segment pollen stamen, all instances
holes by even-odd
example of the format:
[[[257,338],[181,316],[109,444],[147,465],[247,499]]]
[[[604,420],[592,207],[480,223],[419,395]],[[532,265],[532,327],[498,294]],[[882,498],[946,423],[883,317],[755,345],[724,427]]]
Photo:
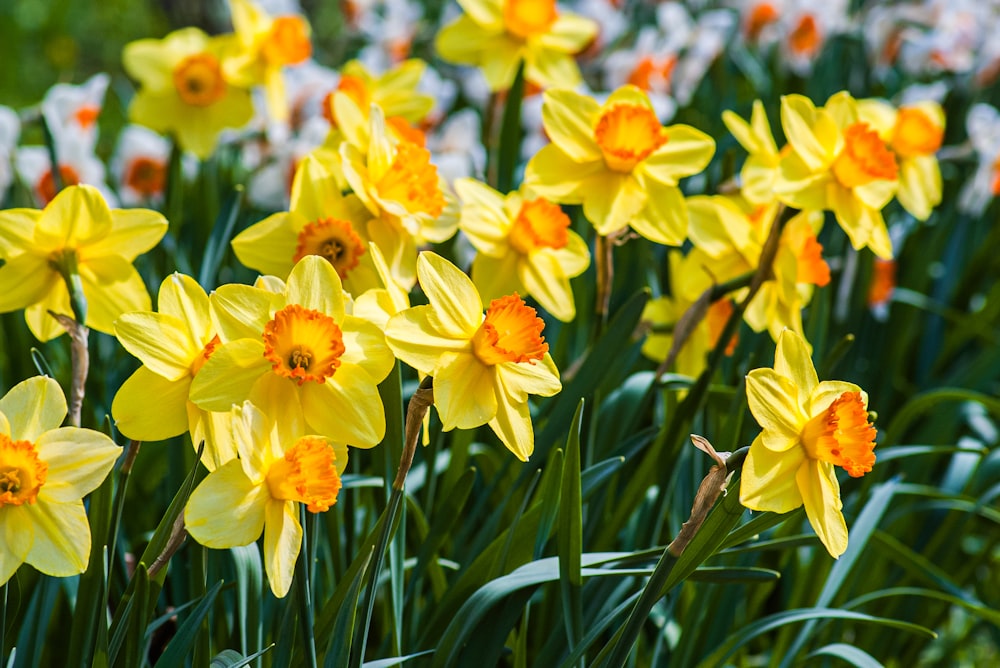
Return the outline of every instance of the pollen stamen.
[[[222,75],[220,62],[215,56],[209,53],[199,53],[183,59],[173,70],[173,81],[179,96],[184,103],[194,106],[205,107],[217,102],[225,95],[226,85]]]
[[[288,305],[276,313],[264,328],[263,338],[265,346],[264,357],[271,362],[273,370],[277,375],[297,381],[300,386],[307,381],[322,383],[335,373],[340,364],[340,357],[345,351],[341,330],[331,316],[297,305]]]
[[[527,306],[517,293],[491,301],[484,321],[472,339],[473,349],[476,355],[484,364],[494,365],[506,362],[524,363],[542,359],[549,348],[542,335],[544,321],[538,317],[535,309]]]
[[[360,263],[360,257],[366,252],[361,238],[355,231],[353,226],[349,221],[335,218],[326,218],[309,223],[300,231],[293,261],[297,262],[307,255],[318,255],[327,260],[335,269],[342,280]]]
[[[0,434],[0,509],[6,505],[19,505],[35,503],[39,491],[46,481],[48,464],[39,459],[35,445],[29,441],[21,440],[14,441],[7,434]]]

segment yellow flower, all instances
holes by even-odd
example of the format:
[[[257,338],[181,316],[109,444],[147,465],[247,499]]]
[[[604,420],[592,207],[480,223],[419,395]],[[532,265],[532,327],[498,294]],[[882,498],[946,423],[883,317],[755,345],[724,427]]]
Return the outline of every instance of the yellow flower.
[[[392,277],[390,269],[377,245],[371,243],[368,247],[369,255],[377,273],[379,286],[365,291],[354,300],[352,314],[365,319],[377,325],[380,329],[384,330],[390,317],[403,310],[410,308],[409,293],[398,284]]]
[[[896,108],[884,100],[868,99],[858,101],[858,111],[861,118],[872,126],[896,157],[899,167],[899,189],[896,196],[902,206],[917,219],[926,220],[935,206],[942,201],[942,184],[940,170],[935,154],[942,144],[944,134],[945,116],[942,107],[936,102],[928,101]]]
[[[382,110],[372,105],[371,116],[370,140],[366,156],[350,143],[343,143],[340,148],[345,176],[355,194],[361,199],[371,215],[366,231],[368,239],[379,246],[385,255],[396,281],[407,290],[414,285],[417,247],[429,242],[440,243],[454,235],[458,224],[457,204],[430,159],[430,151],[409,141],[396,140],[388,135]]]
[[[167,221],[157,212],[145,209],[111,210],[97,189],[81,184],[65,188],[43,210],[13,209],[0,212],[0,257],[6,261],[0,269],[0,313],[24,308],[27,324],[38,340],[47,341],[65,332],[48,311],[71,316],[70,294],[60,272],[78,273],[87,303],[86,326],[112,335],[114,320],[124,312],[151,309],[150,298],[142,279],[131,264],[136,257],[154,247],[167,230]]]
[[[372,447],[381,441],[385,427],[384,411],[376,386],[394,366],[394,358],[377,326],[345,312],[345,300],[341,282],[331,264],[319,256],[307,255],[292,270],[282,293],[244,285],[224,285],[211,294],[211,310],[222,342],[192,380],[190,399],[205,411],[224,411],[248,399],[273,419],[278,419],[300,433],[318,433],[337,441],[360,447]]]
[[[121,448],[103,434],[92,430],[72,427],[59,427],[68,411],[60,385],[49,377],[35,377],[19,383],[0,399],[0,557],[0,585],[6,583],[21,564],[27,562],[45,574],[62,577],[83,573],[88,566],[91,544],[89,525],[82,498],[98,487],[107,476],[121,452]]]
[[[228,53],[223,65],[226,76],[237,85],[244,87],[264,84],[269,112],[275,120],[286,121],[290,116],[282,72],[284,67],[301,63],[307,60],[312,52],[309,23],[302,17],[293,15],[271,17],[252,0],[229,0],[238,48],[232,53]]]
[[[488,186],[472,179],[459,179],[454,188],[463,202],[459,226],[478,252],[472,266],[472,277],[484,301],[515,292],[532,296],[548,311],[565,323],[575,318],[575,304],[569,280],[585,271],[590,261],[589,251],[583,239],[570,229],[570,219],[558,206],[542,198],[531,197],[522,190],[504,196]]]
[[[840,381],[819,381],[804,338],[787,329],[778,339],[773,369],[754,369],[747,377],[747,397],[750,410],[764,431],[753,441],[742,471],[740,502],[752,510],[786,513],[804,504],[810,522],[824,546],[835,559],[847,549],[848,532],[841,510],[840,489],[834,467],[841,466],[854,478],[871,470],[875,460],[874,452],[876,431],[869,421],[867,410],[868,396],[857,385]]]
[[[233,239],[232,248],[241,263],[264,274],[286,278],[298,260],[307,255],[317,255],[327,260],[336,270],[348,291],[357,296],[378,284],[374,267],[365,255],[367,243],[364,225],[370,218],[368,211],[356,196],[341,194],[335,178],[315,157],[307,156],[299,163],[292,186],[290,211],[275,214],[248,228]]]
[[[141,88],[133,99],[129,109],[130,118],[135,122],[163,133],[172,133],[182,148],[204,159],[213,151],[219,134],[225,128],[238,128],[247,123],[254,114],[249,91],[232,86],[223,75],[222,59],[231,42],[232,37],[210,37],[197,28],[185,28],[168,34],[163,40],[143,39],[126,44],[123,54],[123,64],[129,75],[140,82]]]
[[[580,73],[572,55],[584,49],[597,36],[598,26],[593,20],[557,9],[556,0],[459,0],[465,14],[439,30],[435,44],[438,52],[445,61],[480,67],[488,85],[494,91],[509,89],[513,82],[518,68],[523,59],[525,79],[543,87],[558,86],[576,87],[581,81]]]
[[[686,236],[688,220],[685,202],[677,183],[679,179],[699,172],[709,163],[716,145],[709,136],[687,125],[661,127],[647,95],[635,86],[627,85],[615,91],[601,107],[593,99],[568,90],[552,90],[544,93],[543,114],[544,130],[553,141],[530,160],[525,173],[525,185],[539,195],[559,203],[582,204],[584,213],[601,235],[609,235],[630,226],[643,237],[666,245],[680,245]]]
[[[209,298],[194,279],[175,272],[162,281],[157,299],[159,312],[148,311],[125,313],[115,321],[115,334],[123,347],[144,364],[121,385],[112,402],[112,414],[120,432],[131,439],[147,441],[163,440],[189,431],[195,447],[204,440],[203,462],[210,472],[237,455],[229,431],[229,419],[226,413],[210,413],[199,408],[188,399],[193,380],[221,342],[210,317]]]
[[[290,430],[284,420],[270,421],[250,401],[232,407],[230,419],[239,456],[210,473],[193,492],[185,510],[185,528],[197,542],[210,548],[223,549],[250,544],[264,534],[264,564],[272,592],[280,599],[289,591],[302,542],[302,528],[299,522],[299,503],[305,503],[309,512],[323,512],[336,503],[347,458],[347,448],[320,436],[306,435]]]
[[[534,439],[527,399],[529,394],[552,396],[561,390],[558,372],[550,356],[542,334],[544,322],[515,294],[491,301],[484,318],[482,301],[472,281],[450,262],[431,252],[422,252],[416,264],[420,285],[430,304],[411,308],[392,317],[386,327],[386,340],[399,359],[434,379],[434,402],[446,431],[456,428],[469,429],[488,424],[506,446],[523,462],[533,453]]]
[[[741,193],[749,202],[759,205],[769,204],[775,200],[774,185],[779,170],[780,156],[762,102],[755,99],[749,124],[730,110],[724,111],[722,117],[726,126],[749,155],[741,170]]]
[[[894,195],[899,185],[897,159],[875,130],[859,116],[856,103],[845,91],[831,97],[824,108],[817,109],[809,99],[799,95],[787,95],[782,98],[782,125],[793,151],[782,158],[775,191],[786,204],[804,210],[832,210],[839,224],[847,234],[855,250],[867,246],[879,257],[892,258],[892,248],[881,210]]]

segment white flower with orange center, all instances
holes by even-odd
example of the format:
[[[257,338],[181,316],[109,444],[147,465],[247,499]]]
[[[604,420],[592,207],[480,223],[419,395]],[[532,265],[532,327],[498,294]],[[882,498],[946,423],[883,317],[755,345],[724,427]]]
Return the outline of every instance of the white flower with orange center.
[[[459,0],[464,14],[440,30],[434,43],[442,58],[451,62],[479,67],[492,91],[509,89],[523,60],[525,80],[543,87],[558,86],[573,87],[580,83],[581,77],[573,55],[583,50],[597,36],[598,26],[593,20],[557,9],[556,0]]]
[[[859,116],[876,129],[880,137],[894,154],[899,168],[899,189],[896,196],[902,206],[919,220],[926,220],[935,206],[940,203],[942,196],[942,185],[940,169],[935,155],[943,141],[945,121],[944,111],[938,103],[930,101],[896,107],[884,100],[869,99],[858,101]]]
[[[119,194],[123,204],[129,206],[162,202],[166,184],[170,149],[169,142],[158,134],[144,127],[136,125],[128,125],[121,131],[111,165],[112,171],[117,181]]]
[[[601,235],[610,235],[630,227],[644,237],[658,243],[680,246],[686,236],[688,220],[686,205],[678,184],[679,179],[699,172],[708,164],[715,150],[715,143],[709,136],[687,125],[661,126],[647,95],[631,85],[617,89],[601,107],[592,98],[567,90],[546,91],[543,107],[543,121],[546,133],[553,141],[532,158],[526,169],[525,185],[538,195],[559,203],[583,205],[584,213]]]
[[[445,432],[454,428],[469,429],[488,424],[506,446],[523,462],[533,453],[534,440],[527,395],[552,396],[561,390],[558,371],[553,363],[543,336],[544,322],[516,293],[492,301],[483,316],[483,302],[472,281],[450,262],[432,252],[423,252],[416,263],[421,288],[428,297],[429,305],[410,308],[391,317],[386,327],[386,339],[398,358],[422,373],[433,377],[434,398]]]
[[[67,414],[67,406],[60,385],[49,377],[34,377],[17,384],[0,399],[0,537],[0,585],[6,583],[22,563],[28,563],[47,575],[65,577],[82,573],[87,569],[91,547],[91,534],[82,499],[103,483],[121,452],[121,448],[104,434],[88,429],[60,426]]]
[[[94,75],[81,85],[61,83],[53,86],[47,91],[41,105],[41,111],[57,145],[68,137],[79,139],[91,150],[96,146],[98,127],[97,121],[103,106],[106,91],[110,82],[110,76],[103,72]]]
[[[309,24],[303,17],[295,15],[271,17],[258,5],[250,0],[229,0],[236,40],[236,48],[227,55],[223,64],[225,76],[239,86],[248,87],[259,84],[264,86],[269,112],[274,120],[286,122],[290,115],[282,71],[284,67],[300,64],[308,60],[312,53]]]
[[[876,431],[869,420],[867,394],[854,384],[840,381],[819,381],[806,342],[799,334],[786,330],[778,339],[773,369],[755,369],[747,375],[747,398],[751,412],[764,430],[753,442],[742,470],[740,496],[741,503],[752,510],[785,513],[804,505],[808,519],[831,556],[838,558],[847,548],[848,532],[841,510],[840,488],[834,466],[842,467],[854,478],[872,470],[875,460],[874,452]]]
[[[815,211],[832,210],[838,223],[847,234],[854,248],[869,247],[879,257],[892,258],[892,246],[881,211],[899,188],[899,165],[896,157],[874,128],[861,118],[855,100],[845,91],[831,97],[823,108],[817,109],[809,99],[796,94],[782,97],[782,124],[792,151],[782,157],[774,191],[783,202],[798,209]]]
[[[315,157],[306,156],[298,165],[292,187],[290,211],[277,213],[249,227],[233,239],[232,247],[241,264],[265,274],[285,279],[299,260],[308,255],[316,255],[325,258],[337,272],[347,290],[356,296],[378,285],[374,267],[365,256],[367,242],[365,226],[371,215],[355,195],[342,195],[336,179]]]
[[[211,319],[208,296],[195,279],[175,272],[161,283],[157,301],[159,312],[137,311],[124,314],[115,321],[115,334],[122,346],[143,363],[119,388],[112,403],[112,415],[120,432],[133,440],[156,441],[174,437],[189,431],[195,449],[203,440],[206,444],[201,460],[210,472],[236,456],[230,433],[227,414],[204,411],[189,400],[191,383],[221,343]]]
[[[190,399],[203,410],[220,411],[249,399],[266,414],[304,433],[316,433],[356,447],[372,447],[381,441],[385,430],[384,410],[376,387],[394,365],[394,358],[378,326],[346,313],[343,286],[333,266],[321,256],[308,255],[295,264],[281,292],[237,284],[222,286],[211,295],[211,309],[222,343],[202,366],[191,385]]]
[[[160,132],[173,134],[183,149],[191,151],[203,159],[213,151],[219,134],[224,128],[240,128],[252,118],[253,110],[249,91],[233,86],[223,73],[222,59],[233,43],[231,37],[210,37],[197,28],[186,28],[171,33],[161,40],[143,39],[127,44],[123,53],[123,64],[129,75],[140,82],[141,88],[133,99],[129,109],[130,120]]]
[[[326,438],[296,431],[284,420],[270,420],[255,406],[249,401],[233,406],[227,415],[239,456],[209,474],[192,493],[185,510],[185,528],[198,543],[214,549],[224,549],[251,544],[263,534],[264,564],[272,592],[280,599],[289,591],[302,542],[299,507],[300,502],[311,513],[324,512],[336,503],[341,486],[341,476],[347,464],[347,448]]]
[[[589,249],[581,237],[570,229],[570,219],[559,206],[542,198],[532,197],[521,191],[512,192],[506,196],[480,182],[470,179],[460,179],[454,184],[462,203],[459,226],[478,252],[472,266],[472,279],[484,300],[490,300],[516,292],[522,295],[534,297],[544,308],[562,321],[568,322],[575,317],[575,303],[569,280],[585,271],[590,261]]]
[[[429,242],[440,243],[454,235],[458,225],[457,205],[435,165],[430,162],[430,152],[425,148],[407,141],[395,140],[388,134],[382,109],[372,105],[371,110],[370,140],[366,155],[349,143],[343,143],[340,148],[344,174],[352,189],[368,209],[371,218],[365,231],[368,239],[379,246],[389,263],[396,281],[408,289],[414,284],[417,248]]]

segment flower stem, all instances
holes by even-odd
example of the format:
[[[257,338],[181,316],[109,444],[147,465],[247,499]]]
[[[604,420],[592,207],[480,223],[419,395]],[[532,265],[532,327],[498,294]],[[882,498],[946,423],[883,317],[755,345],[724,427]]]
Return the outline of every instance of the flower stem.
[[[595,245],[595,263],[597,274],[597,285],[595,310],[596,318],[594,333],[595,333],[595,341],[601,334],[607,324],[614,271],[613,266],[613,244],[611,239],[604,235],[597,235]]]
[[[392,485],[394,490],[403,490],[405,478],[412,465],[424,417],[433,403],[433,380],[431,376],[425,377],[409,402],[405,423],[405,439],[404,448],[397,473]]]

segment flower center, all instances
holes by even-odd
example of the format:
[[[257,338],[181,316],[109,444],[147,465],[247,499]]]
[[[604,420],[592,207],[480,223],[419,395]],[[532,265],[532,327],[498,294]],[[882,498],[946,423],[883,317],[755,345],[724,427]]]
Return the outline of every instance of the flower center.
[[[265,346],[264,357],[272,363],[272,369],[277,375],[297,381],[300,386],[307,381],[322,383],[334,374],[340,363],[339,357],[346,351],[341,330],[331,316],[297,305],[289,305],[275,313],[273,318],[265,325],[263,336]]]
[[[7,434],[0,434],[0,508],[10,505],[34,504],[40,489],[45,484],[48,465],[39,459],[34,444],[23,440],[13,441]]]
[[[676,56],[669,56],[658,62],[651,55],[641,59],[629,76],[627,82],[645,91],[655,90],[662,90],[668,88],[672,73],[677,62]]]
[[[809,457],[843,467],[853,477],[859,477],[871,470],[876,458],[874,453],[876,430],[868,420],[868,415],[859,392],[844,392],[824,411],[810,420],[802,430],[802,442]]]
[[[100,112],[100,107],[93,105],[81,105],[73,115],[74,118],[81,127],[85,129],[90,128],[96,122]]]
[[[713,303],[708,309],[705,320],[708,328],[709,338],[709,346],[714,349],[725,329],[727,323],[734,310],[731,300],[727,299],[722,299]],[[738,333],[734,333],[728,342],[725,351],[726,356],[731,356],[734,352],[739,339]]]
[[[846,188],[852,188],[882,179],[893,180],[898,177],[898,166],[894,155],[879,137],[866,123],[860,122],[848,126],[844,132],[844,148],[831,167],[838,181]]]
[[[788,36],[789,46],[792,52],[804,56],[813,56],[819,49],[822,43],[822,37],[815,18],[810,14],[805,14],[800,19],[796,26]]]
[[[201,53],[184,58],[173,70],[173,80],[179,96],[183,102],[189,105],[201,107],[209,106],[222,98],[226,91],[226,85],[222,75],[220,63],[216,57],[209,53]]]
[[[519,252],[527,255],[538,249],[545,248],[561,249],[567,245],[570,220],[559,206],[546,200],[539,198],[523,203],[509,234],[509,243]]]
[[[296,501],[307,504],[307,509],[314,513],[326,511],[335,504],[342,483],[334,465],[336,457],[334,450],[324,439],[310,436],[306,436],[298,439],[282,458],[272,463],[268,471],[266,479],[271,496],[276,499]]]
[[[280,66],[291,65],[303,62],[310,57],[312,50],[308,26],[302,18],[297,16],[283,16],[274,19],[271,27],[262,47],[262,52],[265,60],[270,64]]]
[[[125,183],[134,190],[147,198],[163,191],[165,186],[166,178],[166,167],[165,162],[146,157],[138,157],[130,162],[126,171]]]
[[[381,177],[376,185],[378,193],[381,198],[398,202],[410,213],[424,213],[436,218],[440,215],[446,203],[439,186],[437,169],[430,161],[430,152],[424,148],[410,142],[403,141],[397,145],[396,155],[388,171]]]
[[[605,162],[610,169],[621,172],[629,172],[651,153],[667,142],[667,135],[652,110],[646,107],[635,105],[621,104],[614,106],[602,114],[594,130],[596,141],[602,151]]]
[[[57,193],[54,177],[51,168],[42,175],[36,185],[36,189],[44,204],[47,204],[53,200]],[[66,187],[80,184],[80,177],[74,168],[68,165],[59,165],[59,172],[63,186]]]
[[[745,24],[745,31],[748,39],[752,41],[756,40],[763,28],[779,19],[779,14],[776,8],[770,2],[760,2],[755,5],[748,15]]]
[[[867,302],[869,306],[874,306],[886,303],[891,296],[896,283],[895,279],[897,266],[895,261],[876,258],[873,267],[873,273],[867,297]]]
[[[216,334],[205,346],[201,352],[194,359],[191,364],[190,371],[192,379],[197,374],[215,351],[221,344],[220,337]]]
[[[890,144],[893,151],[902,158],[908,158],[934,154],[941,146],[943,139],[943,128],[938,126],[920,109],[903,107],[899,111]]]
[[[293,260],[296,263],[307,255],[318,255],[327,260],[336,270],[341,279],[346,278],[349,272],[356,267],[365,251],[362,241],[349,221],[332,218],[327,218],[311,222],[304,227],[298,236],[298,242]]]
[[[424,132],[418,128],[410,124],[406,119],[401,116],[394,116],[386,118],[386,123],[391,132],[395,135],[397,139],[415,144],[422,147],[426,146],[426,136]]]
[[[527,39],[547,32],[556,20],[558,16],[555,0],[508,0],[504,3],[503,12],[503,20],[507,31],[523,39]]]
[[[477,357],[486,365],[494,365],[506,362],[519,363],[542,359],[549,348],[542,335],[544,321],[538,317],[535,309],[528,306],[516,293],[492,301],[486,312],[485,320],[472,338],[473,349]]]

